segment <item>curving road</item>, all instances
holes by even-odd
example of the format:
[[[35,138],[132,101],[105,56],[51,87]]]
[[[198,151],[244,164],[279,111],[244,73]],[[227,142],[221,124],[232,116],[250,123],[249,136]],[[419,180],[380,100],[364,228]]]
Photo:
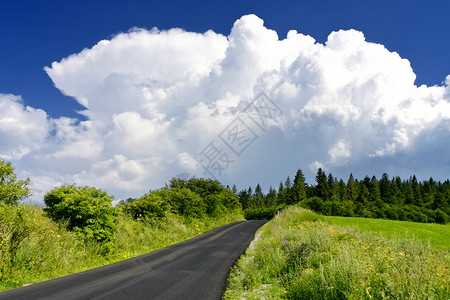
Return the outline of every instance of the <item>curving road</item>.
[[[267,221],[245,221],[230,224],[214,229],[192,239],[127,260],[95,269],[15,289],[0,293],[0,299],[61,299],[65,300],[76,299],[193,299],[199,300],[208,299],[220,299],[225,289],[230,268],[251,242],[257,229]]]

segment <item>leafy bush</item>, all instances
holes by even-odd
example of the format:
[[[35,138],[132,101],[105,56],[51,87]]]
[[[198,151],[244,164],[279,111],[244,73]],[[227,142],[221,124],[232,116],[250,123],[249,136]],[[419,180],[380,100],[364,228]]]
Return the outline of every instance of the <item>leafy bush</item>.
[[[14,168],[12,167],[11,163],[0,159],[0,203],[11,204],[17,205],[20,201],[27,197],[31,196],[31,191],[28,187],[30,180],[28,177],[26,180],[17,180],[17,177],[14,172]]]
[[[78,235],[88,240],[92,239],[99,242],[108,242],[112,240],[116,231],[116,211],[111,204],[113,197],[101,190],[91,187],[77,187],[74,185],[64,185],[48,192],[44,197],[44,201],[47,207],[44,209],[53,220],[60,221],[66,221],[68,229],[74,232]]]
[[[123,205],[123,211],[127,213],[135,219],[160,219],[165,217],[167,211],[169,210],[170,206],[161,196],[154,193],[150,193],[143,196],[137,200],[131,202]]]
[[[435,221],[436,223],[445,224],[449,222],[450,220],[449,216],[446,213],[440,209],[436,209],[435,212]]]
[[[275,207],[263,207],[251,209],[252,208],[244,210],[244,215],[247,220],[269,220],[273,218],[279,211],[280,213],[285,206],[286,205],[279,205]]]
[[[158,190],[152,191],[137,200],[132,199],[120,204],[124,212],[136,219],[160,219],[166,216],[168,212],[187,218],[221,217],[226,214],[241,213],[241,205],[235,193],[229,189],[224,187],[217,181],[209,179],[197,178],[193,178],[186,180],[175,178],[170,181],[170,185]]]

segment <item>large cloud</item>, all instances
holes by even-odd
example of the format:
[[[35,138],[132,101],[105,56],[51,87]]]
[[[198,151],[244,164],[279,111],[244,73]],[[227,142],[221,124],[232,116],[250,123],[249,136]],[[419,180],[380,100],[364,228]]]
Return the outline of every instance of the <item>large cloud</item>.
[[[301,168],[306,172],[310,183],[318,166],[338,176],[348,176],[349,171],[361,176],[376,174],[386,171],[393,175],[409,176],[415,173],[422,177],[433,176],[442,179],[450,173],[450,162],[445,150],[450,146],[450,75],[443,86],[416,86],[414,73],[409,62],[381,45],[365,41],[363,33],[353,30],[332,32],[325,44],[316,43],[313,38],[291,30],[285,39],[280,39],[275,31],[265,28],[262,20],[252,14],[236,21],[228,37],[209,31],[203,34],[174,29],[167,31],[134,29],[54,63],[45,69],[57,88],[65,94],[73,97],[87,109],[81,112],[88,120],[81,121],[65,118],[51,119],[41,110],[25,107],[18,97],[7,95],[0,96],[0,135],[2,139],[0,157],[16,161],[23,175],[31,175],[38,196],[52,185],[68,182],[98,186],[122,198],[140,195],[150,188],[158,187],[178,173],[212,174],[225,183],[243,187],[257,183],[277,185],[279,180]],[[269,99],[253,102],[254,106],[246,106],[261,92],[265,92]],[[198,167],[199,162],[206,166],[213,153],[217,164],[210,164],[207,170]]]

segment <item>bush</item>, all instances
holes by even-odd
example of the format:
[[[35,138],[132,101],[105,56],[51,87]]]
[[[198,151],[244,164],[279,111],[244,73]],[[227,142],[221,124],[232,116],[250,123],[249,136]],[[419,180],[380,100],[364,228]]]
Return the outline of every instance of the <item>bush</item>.
[[[145,218],[154,219],[160,219],[166,216],[166,212],[170,209],[170,205],[160,196],[153,193],[142,196],[140,199],[139,199],[127,204],[123,204],[123,211],[127,213],[135,219],[147,219]]]
[[[116,212],[111,203],[114,198],[105,192],[92,187],[77,187],[74,185],[64,185],[48,192],[44,197],[44,201],[47,207],[44,209],[51,218],[57,221],[66,221],[68,229],[74,232],[78,235],[88,240],[92,239],[99,242],[108,242],[112,240],[116,231]]]
[[[450,218],[449,217],[445,212],[440,209],[437,209],[433,212],[435,212],[435,219],[436,223],[444,224],[448,223]]]
[[[244,210],[244,215],[246,220],[269,220],[276,216],[279,211],[280,213],[285,206],[286,205],[278,205],[280,206],[272,207],[264,207],[249,209]]]

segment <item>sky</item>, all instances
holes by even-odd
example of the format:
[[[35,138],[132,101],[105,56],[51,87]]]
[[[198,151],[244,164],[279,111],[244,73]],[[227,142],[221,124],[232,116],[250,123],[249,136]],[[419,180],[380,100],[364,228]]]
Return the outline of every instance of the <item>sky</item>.
[[[149,190],[161,187],[172,177],[210,177],[240,189],[260,183],[265,190],[302,169],[311,185],[318,167],[346,181],[351,171],[356,178],[386,173],[407,179],[414,174],[422,181],[431,177],[443,181],[450,177],[450,59],[450,2],[446,0],[426,1],[387,0],[367,1],[204,1],[60,1],[2,0],[0,7],[0,158],[12,162],[20,179],[30,177],[34,194],[30,199],[41,203],[43,194],[56,186],[73,183],[98,187],[119,199],[141,196]]]

